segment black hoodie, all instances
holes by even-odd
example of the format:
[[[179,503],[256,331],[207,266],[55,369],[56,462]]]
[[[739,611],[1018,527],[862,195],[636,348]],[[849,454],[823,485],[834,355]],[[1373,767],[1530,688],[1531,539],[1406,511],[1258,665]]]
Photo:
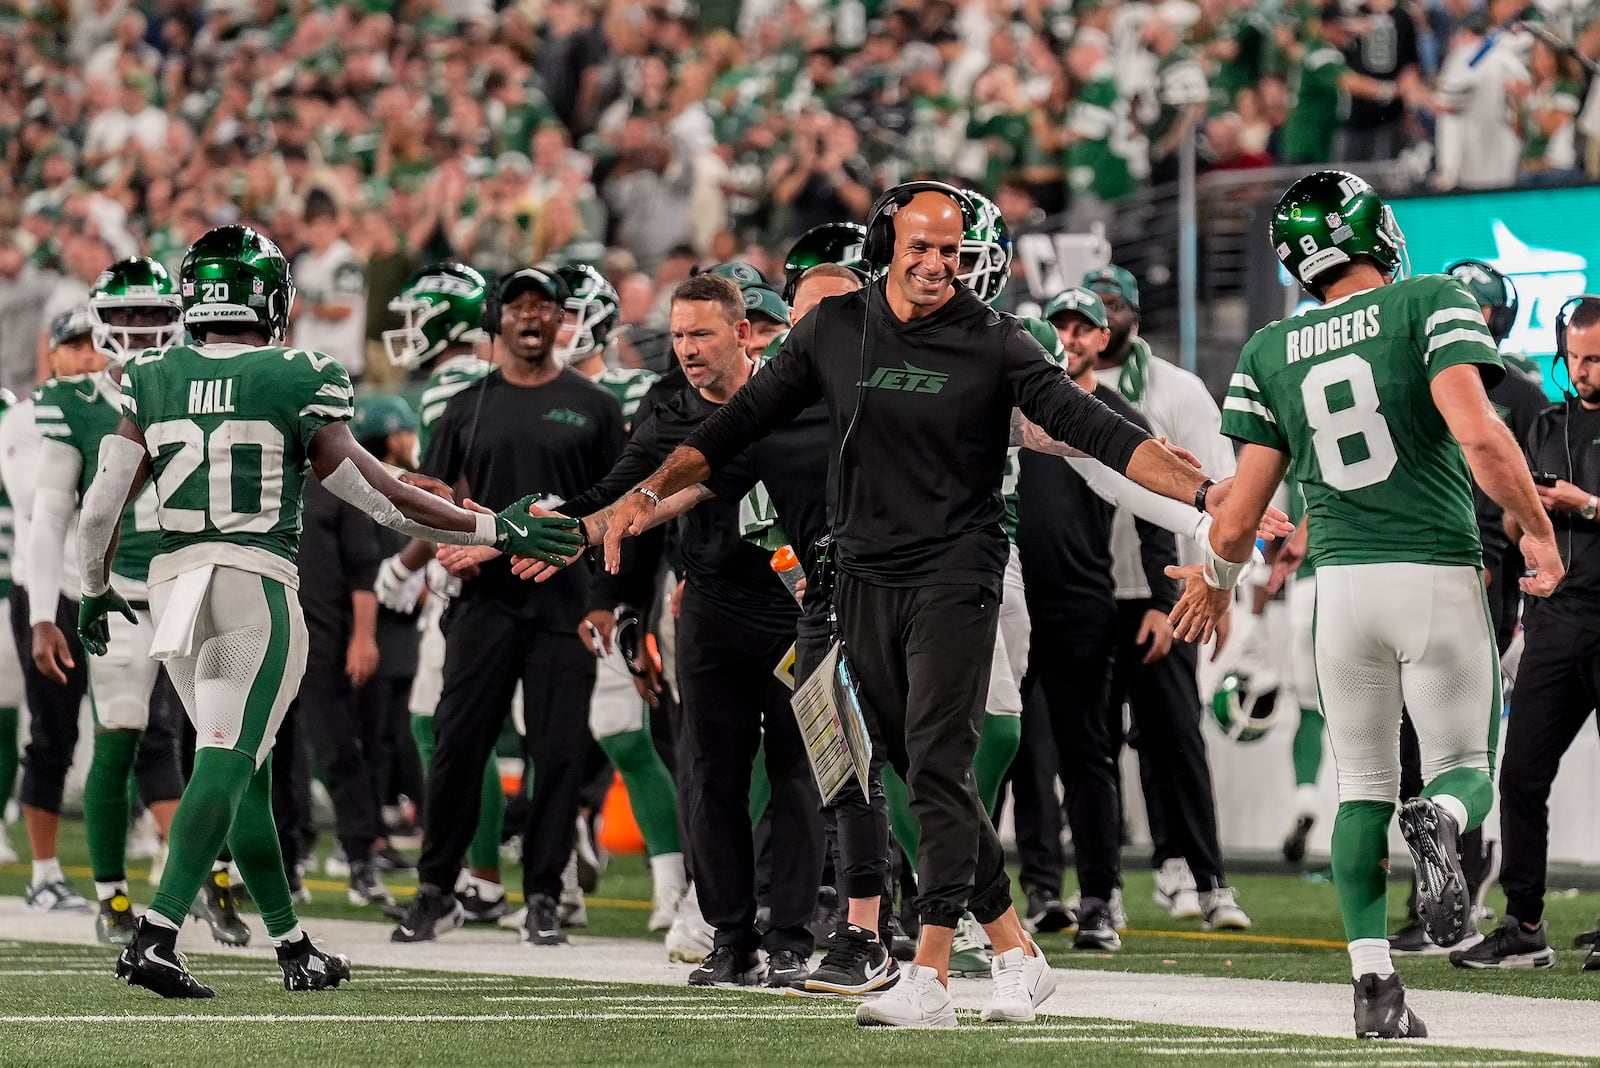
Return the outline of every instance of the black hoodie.
[[[714,471],[818,400],[825,401],[831,422],[829,484],[840,569],[870,584],[905,587],[974,582],[997,591],[1008,553],[1000,488],[1014,406],[1056,438],[1096,457],[1120,473],[1147,434],[1066,379],[1018,320],[988,307],[963,285],[936,313],[904,323],[890,310],[881,280],[860,291],[826,299],[790,332],[777,357],[684,441],[704,454]]]

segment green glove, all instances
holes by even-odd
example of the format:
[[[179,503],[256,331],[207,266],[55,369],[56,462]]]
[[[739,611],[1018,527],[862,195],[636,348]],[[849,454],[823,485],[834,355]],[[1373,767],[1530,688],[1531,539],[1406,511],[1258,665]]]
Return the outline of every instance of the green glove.
[[[527,510],[539,498],[530,494],[495,515],[496,547],[512,555],[530,557],[555,566],[565,566],[573,556],[585,549],[587,542],[579,520],[562,516],[533,517]]]
[[[97,595],[87,595],[83,597],[80,606],[78,626],[80,638],[86,651],[93,655],[105,655],[108,649],[109,633],[108,614],[112,611],[120,612],[130,623],[137,625],[139,621],[131,606],[113,589],[108,586],[105,591]]]

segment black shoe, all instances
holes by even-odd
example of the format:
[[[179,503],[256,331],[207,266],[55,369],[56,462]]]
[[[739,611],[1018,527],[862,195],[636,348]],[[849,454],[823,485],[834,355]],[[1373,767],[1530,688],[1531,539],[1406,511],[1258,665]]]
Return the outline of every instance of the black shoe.
[[[895,962],[880,941],[870,932],[847,922],[837,930],[830,941],[824,958],[799,987],[810,993],[849,995],[865,994],[892,986],[899,976]]]
[[[768,954],[767,962],[766,985],[773,988],[782,988],[803,984],[810,974],[808,954],[804,955],[795,950],[781,949]]]
[[[762,980],[762,968],[758,955],[753,952],[738,952],[730,946],[717,946],[699,967],[689,974],[688,984],[696,986],[716,986],[720,985],[747,986],[759,985]]]
[[[351,904],[360,907],[375,904],[393,904],[393,897],[377,875],[377,857],[368,860],[352,863],[350,869],[347,896]]]
[[[1600,971],[1600,946],[1592,947],[1582,966],[1582,971]]]
[[[1572,944],[1574,948],[1592,950],[1600,946],[1600,920],[1597,920],[1595,929],[1574,937]]]
[[[1413,857],[1417,882],[1417,912],[1430,938],[1439,946],[1454,947],[1469,933],[1470,897],[1460,860],[1458,841],[1459,831],[1453,818],[1430,799],[1418,797],[1405,803],[1399,817],[1399,826]]]
[[[236,903],[237,896],[228,870],[210,872],[202,886],[202,890],[190,908],[189,915],[207,924],[215,941],[223,945],[242,946],[247,945],[252,934],[239,914]],[[298,880],[291,882],[291,896]]]
[[[888,922],[890,942],[888,947],[891,955],[895,960],[906,962],[914,961],[917,945],[917,939],[909,933],[898,915],[892,913]]]
[[[132,944],[137,933],[138,925],[133,913],[131,903],[125,891],[119,891],[111,897],[99,902],[99,910],[96,920],[96,935],[103,944],[124,947]]]
[[[1109,906],[1104,900],[1082,897],[1078,915],[1078,929],[1074,939],[1074,948],[1086,950],[1115,951],[1121,948],[1120,937],[1114,925]]]
[[[1025,926],[1031,933],[1055,933],[1073,925],[1074,917],[1055,893],[1039,890],[1028,890],[1027,895],[1027,918]]]
[[[1299,866],[1304,859],[1307,849],[1307,839],[1316,819],[1310,815],[1302,815],[1297,818],[1296,823],[1282,843],[1282,853],[1285,859],[1290,865]]]
[[[350,962],[346,956],[325,953],[313,943],[309,936],[302,933],[301,938],[296,942],[278,946],[276,950],[277,960],[283,975],[284,988],[288,991],[311,991],[336,988],[340,983],[351,978]]]
[[[1381,978],[1373,972],[1353,980],[1354,998],[1355,1034],[1358,1039],[1388,1039],[1423,1038],[1427,1036],[1426,1024],[1405,1004],[1405,988],[1397,973]]]
[[[407,908],[404,916],[391,934],[391,942],[419,942],[433,940],[440,935],[460,927],[464,920],[464,911],[454,894],[448,894],[430,884],[421,884],[415,897]]]
[[[379,871],[415,871],[417,866],[413,860],[390,844],[379,850],[373,850],[372,859],[375,868]]]
[[[569,940],[559,921],[559,907],[556,899],[543,895],[533,895],[527,899],[527,912],[523,926],[522,940],[525,944],[544,946],[567,944]]]
[[[1412,918],[1404,926],[1388,937],[1391,953],[1421,955],[1442,955],[1450,951],[1436,945],[1428,936],[1420,920]]]
[[[1546,926],[1542,921],[1536,931],[1527,931],[1516,917],[1507,914],[1498,926],[1472,947],[1455,951],[1450,954],[1450,962],[1457,967],[1476,969],[1523,969],[1548,968],[1554,965],[1557,954],[1547,945]]]
[[[503,888],[498,898],[491,899],[484,896],[476,883],[469,883],[466,888],[456,895],[464,911],[466,923],[481,924],[492,924],[508,914],[510,908]]]
[[[825,943],[838,926],[841,919],[838,891],[832,886],[821,886],[818,891],[818,895],[812,919],[807,925],[817,945]]]
[[[183,957],[175,951],[176,932],[156,927],[147,920],[141,920],[133,942],[123,949],[116,962],[115,975],[130,985],[146,988],[165,998],[174,999],[186,998],[205,999],[216,997],[213,989],[198,982],[188,971]]]

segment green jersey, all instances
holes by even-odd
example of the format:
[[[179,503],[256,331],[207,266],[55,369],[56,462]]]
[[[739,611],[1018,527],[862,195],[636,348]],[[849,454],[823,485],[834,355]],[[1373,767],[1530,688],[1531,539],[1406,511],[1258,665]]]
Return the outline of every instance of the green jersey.
[[[471,353],[464,353],[443,361],[436,365],[425,383],[420,399],[418,455],[426,455],[433,428],[444,412],[448,401],[458,393],[486,376],[494,369],[492,364],[479,359]]]
[[[96,472],[102,439],[115,433],[122,419],[120,389],[106,374],[52,378],[35,392],[35,424],[45,439],[63,443],[77,454],[79,472],[76,490],[80,502]],[[124,508],[112,573],[141,584],[147,581],[150,563],[158,549],[160,531],[154,487],[149,485]]]
[[[659,375],[646,368],[606,368],[594,381],[609,392],[618,402],[622,410],[625,427],[631,429],[636,412],[644,397],[659,379]]]
[[[1013,445],[1007,452],[1002,479],[1002,493],[1005,509],[1003,528],[1011,544],[1015,545],[1018,516],[1017,486],[1020,473],[1019,455],[1021,448]],[[1051,361],[1064,368],[1066,361],[1065,351],[1056,328],[1046,320],[1034,317],[1019,317],[1020,322],[1045,350]]]
[[[1461,364],[1486,365],[1497,380],[1503,368],[1476,302],[1457,279],[1441,275],[1423,275],[1350,296],[1258,330],[1242,352],[1223,407],[1222,432],[1290,455],[1290,473],[1303,487],[1309,532],[1308,561],[1315,566],[1393,562],[1479,566],[1482,560],[1469,471],[1461,449],[1434,403],[1429,384],[1442,370]]]
[[[1064,163],[1069,187],[1076,194],[1089,194],[1112,203],[1134,193],[1149,169],[1147,142],[1134,125],[1130,103],[1118,90],[1114,71],[1108,62],[1083,89],[1068,111],[1068,126],[1078,136],[1066,150]]]
[[[298,588],[297,556],[310,441],[324,425],[353,418],[353,390],[347,371],[331,357],[301,349],[222,344],[147,350],[126,366],[122,409],[141,429],[153,469],[161,530],[159,552],[150,567],[150,583],[157,584],[209,563],[255,572]]]
[[[1349,101],[1338,83],[1349,69],[1341,52],[1320,39],[1312,38],[1304,44],[1304,53],[1292,72],[1289,84],[1292,109],[1280,132],[1280,156],[1288,163],[1319,163],[1331,159],[1334,135],[1348,112]]]

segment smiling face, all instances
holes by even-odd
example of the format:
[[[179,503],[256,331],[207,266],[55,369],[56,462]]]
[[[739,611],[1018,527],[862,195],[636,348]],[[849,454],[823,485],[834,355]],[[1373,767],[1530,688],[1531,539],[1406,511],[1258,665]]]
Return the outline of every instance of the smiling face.
[[[953,294],[963,228],[962,211],[949,196],[936,192],[924,192],[916,195],[893,216],[895,241],[887,291],[891,305],[901,319],[908,320],[929,314],[941,307]]]
[[[1058,316],[1051,321],[1056,328],[1066,354],[1066,369],[1068,376],[1076,380],[1092,371],[1099,356],[1105,349],[1110,337],[1109,330],[1095,326],[1091,321],[1081,314],[1069,312]]]

